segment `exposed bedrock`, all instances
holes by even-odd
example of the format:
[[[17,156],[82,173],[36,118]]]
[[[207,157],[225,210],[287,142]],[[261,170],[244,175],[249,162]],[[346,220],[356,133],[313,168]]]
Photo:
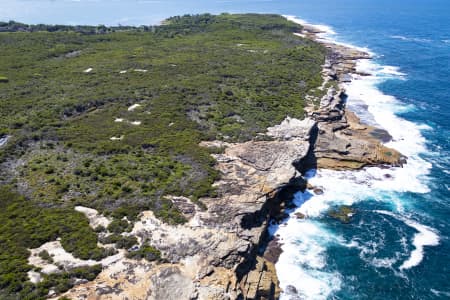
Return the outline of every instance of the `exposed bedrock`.
[[[342,170],[347,169],[359,169],[366,166],[383,165],[400,166],[406,163],[406,158],[394,149],[386,147],[382,143],[389,141],[391,137],[387,131],[361,123],[359,118],[352,112],[346,109],[347,96],[341,83],[352,81],[352,74],[365,75],[357,72],[356,67],[357,60],[370,58],[370,55],[359,50],[319,40],[329,49],[327,60],[323,67],[323,75],[325,83],[334,83],[320,100],[319,108],[310,110],[310,115],[317,123],[317,132],[311,135],[313,148],[308,157],[309,166],[322,168]],[[314,31],[311,37],[315,38]]]
[[[323,72],[325,82],[333,83],[321,100],[319,107],[309,110],[309,117],[302,121],[295,119],[287,118],[279,125],[269,128],[266,135],[271,137],[271,141],[251,141],[239,144],[233,144],[217,141],[201,143],[205,147],[224,148],[223,154],[213,154],[217,161],[217,168],[221,173],[221,179],[214,184],[218,193],[218,197],[201,199],[207,209],[202,211],[186,197],[168,197],[180,210],[188,220],[186,224],[175,226],[162,223],[150,211],[142,212],[140,221],[136,222],[130,234],[136,236],[140,243],[146,242],[161,251],[162,262],[151,262],[131,260],[124,257],[108,264],[94,281],[77,285],[64,295],[72,299],[215,299],[277,299],[281,293],[274,265],[281,251],[277,241],[268,237],[267,230],[270,221],[282,221],[286,216],[285,210],[291,207],[291,200],[294,193],[307,187],[307,183],[301,175],[310,168],[356,169],[372,165],[400,166],[407,161],[398,151],[385,147],[382,143],[390,139],[389,134],[383,130],[362,124],[356,115],[346,110],[346,96],[341,84],[352,79],[351,74],[356,72],[356,60],[369,58],[369,54],[339,45],[324,43],[330,50]],[[314,39],[317,31],[302,32]],[[287,293],[296,294],[291,286]],[[321,194],[320,188],[315,188],[314,193]],[[302,214],[296,218],[305,218]]]
[[[202,142],[203,147],[226,147],[223,154],[214,154],[217,161],[217,167],[221,174],[221,179],[214,184],[217,189],[218,197],[201,199],[208,209],[203,211],[191,203],[188,198],[178,197],[169,197],[188,219],[187,224],[175,226],[162,223],[149,211],[141,213],[140,221],[136,222],[131,233],[141,242],[145,241],[162,252],[163,263],[130,260],[125,257],[107,266],[94,281],[78,285],[65,295],[72,299],[245,299],[277,299],[280,291],[273,261],[264,258],[260,250],[260,246],[268,242],[267,229],[270,219],[281,220],[286,216],[284,211],[295,192],[306,188],[306,183],[292,163],[303,159],[310,149],[309,136],[316,123],[310,119],[302,121],[287,118],[282,124],[268,129],[267,135],[272,137],[272,141],[254,141],[238,144],[229,144],[221,142]]]

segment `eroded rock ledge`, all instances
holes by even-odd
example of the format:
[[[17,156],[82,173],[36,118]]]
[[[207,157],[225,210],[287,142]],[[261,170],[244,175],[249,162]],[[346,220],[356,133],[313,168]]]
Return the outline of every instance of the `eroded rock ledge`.
[[[170,197],[190,221],[183,225],[174,226],[161,223],[150,211],[142,213],[140,221],[135,224],[131,234],[137,236],[141,243],[145,241],[161,251],[164,262],[158,263],[130,260],[123,257],[108,264],[94,281],[78,285],[64,295],[73,299],[278,299],[280,292],[274,264],[278,251],[263,255],[260,248],[267,243],[267,227],[271,219],[280,220],[285,217],[283,209],[288,206],[294,192],[307,188],[301,172],[313,167],[340,169],[356,169],[364,166],[385,164],[401,165],[406,159],[399,153],[382,145],[380,141],[390,137],[381,130],[360,123],[359,119],[345,108],[346,94],[340,83],[350,80],[349,74],[355,72],[355,60],[370,57],[365,53],[338,45],[325,43],[329,50],[327,62],[324,66],[324,83],[335,82],[320,101],[319,107],[310,109],[309,117],[302,121],[288,118],[281,124],[268,129],[267,134],[273,141],[252,141],[240,144],[231,144],[218,141],[201,143],[204,147],[224,148],[223,154],[214,154],[223,178],[215,183],[218,193],[218,198],[202,199],[208,210],[202,211],[187,198]],[[303,34],[317,40],[317,29],[306,27]]]
[[[280,292],[274,264],[258,255],[260,242],[266,239],[266,229],[270,218],[283,218],[282,203],[290,199],[293,193],[306,187],[306,183],[292,163],[306,156],[310,148],[309,135],[316,122],[310,119],[302,121],[287,118],[282,124],[269,129],[267,134],[274,139],[270,141],[255,141],[239,144],[229,144],[221,142],[205,142],[201,144],[206,147],[225,147],[224,153],[214,155],[218,162],[217,167],[222,173],[221,181],[215,183],[218,194],[218,198],[202,199],[203,203],[207,206],[207,210],[201,211],[186,198],[172,197],[172,201],[183,211],[189,220],[187,224],[176,226],[168,225],[161,222],[149,211],[142,213],[140,221],[135,224],[131,234],[137,236],[141,242],[145,241],[161,251],[165,262],[160,264],[129,260],[124,257],[106,266],[96,280],[77,286],[64,295],[75,299],[276,299]]]
[[[386,147],[381,143],[390,141],[391,137],[387,131],[361,123],[359,118],[352,112],[346,109],[347,96],[343,84],[352,81],[352,75],[366,76],[371,74],[361,73],[355,68],[358,60],[371,58],[369,54],[356,49],[325,41],[318,36],[320,32],[315,27],[305,26],[302,35],[306,36],[321,43],[329,50],[326,62],[323,67],[323,74],[324,82],[323,87],[330,86],[326,91],[326,95],[321,98],[318,107],[309,107],[310,117],[317,121],[317,131],[312,136],[313,151],[310,152],[308,158],[302,161],[302,168],[321,168],[341,170],[350,169],[359,169],[366,166],[381,165],[402,166],[406,161],[406,157],[394,149]]]

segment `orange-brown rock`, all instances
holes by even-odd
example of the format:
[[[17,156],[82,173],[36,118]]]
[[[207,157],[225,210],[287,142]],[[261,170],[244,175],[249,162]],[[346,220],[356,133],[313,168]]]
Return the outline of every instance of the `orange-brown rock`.
[[[201,144],[206,147],[225,147],[224,154],[213,154],[217,161],[217,168],[221,173],[221,179],[214,184],[219,197],[201,199],[208,209],[202,210],[195,206],[189,199],[181,197],[168,197],[180,210],[189,221],[185,224],[176,226],[163,223],[155,217],[151,211],[142,212],[139,220],[134,225],[131,235],[136,236],[140,242],[146,241],[161,252],[165,263],[161,264],[130,260],[124,257],[106,266],[94,281],[78,285],[64,295],[75,300],[88,299],[163,299],[167,300],[200,299],[276,299],[280,292],[274,264],[261,257],[255,258],[260,243],[265,238],[269,219],[272,214],[283,214],[280,204],[284,198],[289,198],[293,192],[279,192],[284,189],[298,190],[306,187],[305,180],[295,179],[299,175],[292,163],[305,157],[309,149],[309,134],[315,121],[301,122],[294,119],[288,119],[272,130],[273,138],[269,141],[254,141],[238,144],[229,144],[221,142],[205,142]],[[289,128],[295,128],[295,134],[290,134]]]

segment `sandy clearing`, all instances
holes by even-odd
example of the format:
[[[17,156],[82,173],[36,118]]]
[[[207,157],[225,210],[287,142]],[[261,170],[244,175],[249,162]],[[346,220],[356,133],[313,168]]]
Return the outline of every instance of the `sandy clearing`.
[[[40,282],[42,273],[48,274],[60,272],[60,268],[57,266],[62,266],[64,270],[68,270],[79,267],[101,264],[104,268],[110,266],[120,261],[125,259],[126,250],[119,250],[117,254],[107,257],[100,261],[90,260],[84,260],[76,258],[70,253],[69,253],[64,249],[59,241],[51,241],[53,242],[48,242],[35,249],[28,249],[31,253],[28,259],[28,263],[33,266],[41,268],[41,273],[32,271],[28,272],[28,276],[31,282]],[[48,252],[53,261],[51,263],[39,257],[39,253],[45,250]]]
[[[29,279],[31,283],[36,284],[43,281],[41,274],[37,272],[33,271],[28,271],[27,274]]]
[[[122,140],[124,137],[124,135],[119,136],[121,137],[116,137],[114,136],[109,139],[112,141]]]
[[[111,222],[111,220],[104,216],[98,213],[98,211],[94,209],[86,207],[81,206],[77,206],[76,205],[75,210],[82,213],[88,218],[90,225],[92,228],[96,228],[98,226],[102,226],[106,228]]]
[[[43,273],[47,274],[54,273],[59,271],[58,265],[62,265],[65,269],[69,269],[82,266],[90,266],[95,265],[101,263],[93,260],[83,260],[76,258],[70,253],[69,253],[64,249],[59,241],[54,241],[52,242],[48,242],[35,249],[29,249],[31,253],[30,257],[28,259],[29,264],[41,268]],[[48,252],[54,261],[51,263],[39,257],[39,253],[44,250]]]
[[[135,104],[131,105],[129,108],[128,106],[128,111],[133,111],[137,108],[141,107],[141,105],[139,104]]]

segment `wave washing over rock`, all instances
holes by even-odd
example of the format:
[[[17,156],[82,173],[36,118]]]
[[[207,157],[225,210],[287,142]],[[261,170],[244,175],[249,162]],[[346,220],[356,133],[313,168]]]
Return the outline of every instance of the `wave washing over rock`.
[[[376,86],[382,82],[391,79],[402,79],[408,76],[395,67],[378,65],[370,59],[374,54],[353,46],[331,41],[332,35],[336,34],[327,26],[314,26],[294,17],[286,17],[306,26],[301,35],[310,37],[325,44],[330,50],[331,59],[324,68],[328,77],[336,76],[341,92],[345,91],[345,101],[342,110],[346,108],[354,112],[363,120],[365,124],[353,125],[351,121],[354,115],[346,111],[347,124],[342,125],[344,129],[336,127],[339,123],[337,119],[321,121],[318,111],[310,112],[319,119],[319,132],[314,151],[318,169],[312,168],[304,174],[308,181],[309,190],[295,194],[294,202],[297,207],[291,210],[288,218],[280,223],[271,226],[270,231],[281,247],[282,252],[276,264],[277,273],[282,291],[281,299],[327,299],[343,286],[343,277],[339,269],[327,265],[327,253],[330,247],[335,246],[355,248],[359,253],[360,257],[375,268],[391,268],[398,276],[402,276],[402,271],[419,265],[426,254],[425,246],[435,246],[439,244],[439,234],[437,230],[419,223],[403,214],[405,203],[391,195],[398,192],[429,193],[426,178],[432,166],[418,155],[426,151],[425,140],[421,134],[421,130],[428,130],[428,126],[412,123],[395,115],[409,108],[393,97],[382,93]],[[350,206],[368,199],[384,202],[396,212],[376,210],[369,212],[392,218],[405,224],[416,231],[412,240],[404,238],[400,241],[404,247],[404,253],[382,259],[370,257],[369,253],[376,253],[382,245],[358,240],[346,241],[343,236],[333,233],[321,222],[322,218],[334,215],[330,211],[337,207],[343,207],[340,213],[336,214],[341,221],[350,221],[354,213]],[[388,157],[396,156],[400,163],[395,167],[373,166],[362,168],[368,160],[363,160],[359,163],[347,161],[341,157],[351,156],[352,144],[357,143],[355,132],[369,130],[369,135],[383,141],[386,148],[382,149]],[[347,133],[350,138],[341,150],[338,146],[342,141],[336,132]],[[322,99],[321,104],[329,110],[334,100]],[[331,145],[332,150],[330,154],[323,150]],[[371,160],[367,165],[376,165],[376,161]],[[385,152],[387,148],[396,150]],[[386,162],[386,156],[380,159]],[[333,61],[333,57],[341,57]]]

